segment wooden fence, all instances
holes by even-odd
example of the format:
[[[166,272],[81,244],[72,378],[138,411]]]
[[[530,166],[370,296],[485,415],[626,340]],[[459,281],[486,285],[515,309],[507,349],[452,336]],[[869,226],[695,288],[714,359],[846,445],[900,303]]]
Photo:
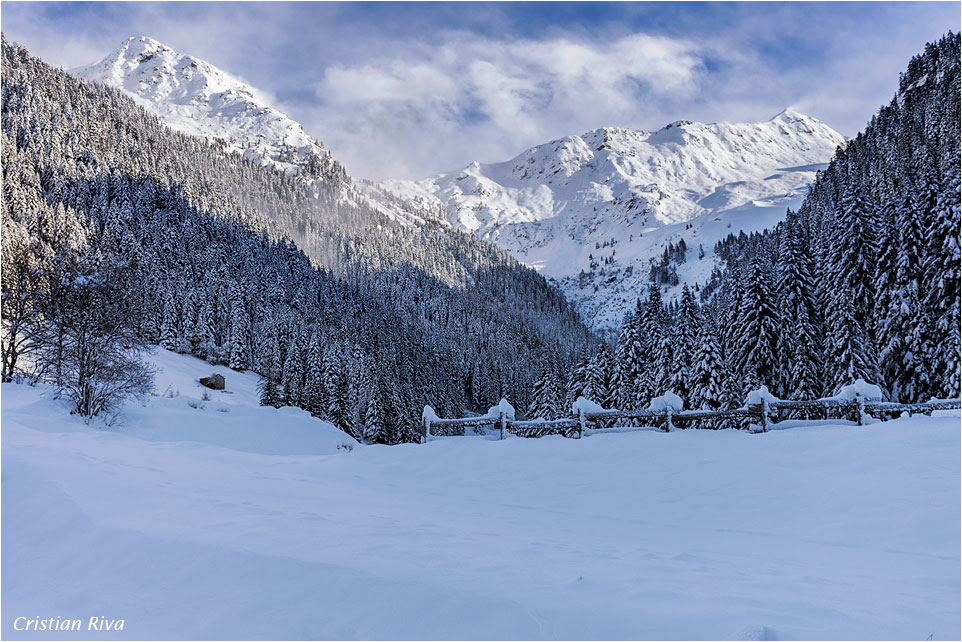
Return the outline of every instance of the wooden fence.
[[[865,415],[883,419],[899,415],[904,412],[929,414],[934,410],[960,409],[960,399],[905,404],[867,400],[857,393],[852,400],[832,398],[793,401],[781,400],[747,405],[741,408],[722,410],[697,410],[677,411],[669,407],[664,410],[604,410],[595,412],[579,410],[578,415],[549,421],[537,419],[516,421],[503,411],[479,417],[463,418],[438,418],[430,408],[426,408],[423,417],[426,441],[434,437],[464,435],[469,428],[480,435],[485,427],[498,432],[502,440],[506,433],[521,437],[534,438],[555,434],[571,438],[581,438],[589,429],[603,429],[630,422],[636,425],[655,426],[667,431],[677,427],[698,427],[699,423],[710,420],[711,427],[717,427],[721,421],[730,421],[733,427],[746,428],[750,424],[757,426],[754,432],[766,432],[779,417],[787,413],[804,419],[827,417],[834,411],[862,426]]]

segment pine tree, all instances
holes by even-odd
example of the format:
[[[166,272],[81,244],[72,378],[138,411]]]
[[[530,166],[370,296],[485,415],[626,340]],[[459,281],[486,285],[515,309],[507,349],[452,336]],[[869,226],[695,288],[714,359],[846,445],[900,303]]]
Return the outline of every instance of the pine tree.
[[[935,379],[931,394],[938,397],[947,398],[960,396],[960,298],[962,291],[960,284],[960,262],[962,255],[959,236],[960,222],[960,184],[958,163],[954,163],[940,193],[926,235],[930,256],[924,268],[927,282],[932,285],[924,304],[933,315],[931,368]]]
[[[616,386],[615,395],[616,407],[624,409],[630,409],[636,407],[639,384],[647,361],[640,334],[640,325],[643,312],[640,298],[637,302],[634,314],[626,315],[622,327],[617,345],[616,362],[617,377],[615,382]]]
[[[567,388],[567,397],[569,402],[573,402],[579,398],[590,394],[591,392],[587,387],[587,381],[588,373],[591,367],[592,358],[585,349],[582,354],[580,359],[571,372]]]
[[[365,421],[363,435],[365,442],[373,444],[380,443],[388,443],[388,428],[385,421],[384,412],[385,397],[383,384],[379,376],[368,393],[368,400],[365,415]]]
[[[832,393],[840,387],[860,378],[872,383],[880,380],[872,337],[867,327],[875,292],[874,281],[877,250],[868,207],[857,193],[850,189],[841,201],[835,229],[828,243],[828,280],[826,284],[827,302],[826,325],[826,393]]]
[[[296,333],[291,339],[289,343],[287,354],[284,360],[282,375],[283,397],[285,405],[296,406],[300,405],[302,397],[302,389],[304,377],[303,370],[304,364],[301,353],[299,337]]]
[[[212,361],[216,361],[219,351],[214,336],[215,319],[214,306],[211,296],[206,296],[200,308],[198,315],[197,322],[194,327],[194,341],[197,347],[197,353],[201,356],[205,357]]]
[[[236,370],[247,370],[251,365],[251,333],[250,318],[247,312],[240,289],[236,283],[231,285],[230,298],[230,346],[229,367]]]
[[[393,386],[385,389],[385,400],[387,439],[386,443],[393,445],[413,440],[413,427],[409,419],[410,397],[403,386]]]
[[[690,373],[694,359],[694,354],[698,346],[699,334],[702,323],[700,311],[692,291],[687,285],[683,287],[678,314],[677,330],[674,334],[673,372],[671,378],[671,389],[685,399],[689,399],[691,394]]]
[[[702,324],[698,337],[698,346],[693,356],[693,361],[689,378],[691,389],[689,399],[689,407],[695,409],[709,409],[714,410],[722,407],[725,397],[725,366],[714,330],[707,322]]]
[[[265,352],[265,358],[262,364],[262,378],[259,384],[260,400],[260,405],[265,406],[282,407],[283,399],[278,382],[281,376],[280,351],[276,334],[272,334]]]
[[[756,259],[752,262],[745,288],[740,298],[735,329],[736,343],[733,347],[733,360],[735,368],[745,376],[747,385],[774,387],[773,382],[776,372],[775,352],[777,337],[777,314],[773,306],[773,298],[770,291],[768,275],[760,260]]]
[[[776,359],[778,363],[777,388],[772,389],[778,396],[788,399],[811,399],[819,396],[824,387],[820,374],[820,361],[821,347],[819,343],[814,301],[814,284],[810,273],[808,256],[803,244],[802,233],[793,214],[789,213],[786,223],[781,227],[780,251],[777,266],[778,278],[776,286],[778,309]]]
[[[552,369],[545,363],[541,369],[539,377],[532,388],[531,399],[527,414],[531,418],[540,418],[552,420],[557,418],[560,404],[557,386]]]
[[[305,381],[302,399],[303,408],[315,416],[322,418],[326,416],[325,411],[326,394],[324,377],[323,354],[319,334],[315,329],[311,338],[307,361]]]
[[[341,429],[349,432],[347,428],[351,422],[350,416],[347,381],[343,369],[343,357],[336,345],[325,350],[321,368],[322,404],[322,415]]]
[[[194,341],[196,337],[195,326],[197,319],[197,302],[195,289],[191,288],[187,293],[182,306],[181,321],[181,329],[177,351],[184,354],[191,354],[197,349],[197,345]]]
[[[906,198],[897,209],[889,201],[883,209],[876,280],[877,299],[874,313],[873,328],[878,346],[879,369],[881,380],[893,400],[910,400],[929,390],[928,371],[924,363],[931,351],[927,334],[923,329],[930,326],[927,311],[921,304],[919,288],[922,280],[923,254],[922,234],[918,212],[911,198]]]
[[[845,289],[852,296],[851,310],[856,321],[864,326],[870,318],[875,295],[875,279],[878,248],[874,230],[878,227],[874,209],[867,203],[858,189],[850,187],[842,198],[837,216],[835,232],[830,241],[830,272],[835,290]]]
[[[864,328],[857,322],[853,309],[851,291],[844,288],[834,293],[830,299],[827,314],[826,359],[826,394],[835,393],[841,386],[853,383],[857,378],[872,382],[880,380],[876,369],[873,365],[869,343]]]
[[[667,320],[660,289],[656,284],[650,284],[647,300],[643,304],[639,314],[638,337],[644,357],[638,367],[634,381],[635,397],[635,408],[647,406],[650,399],[663,393],[666,380],[664,363],[666,359],[665,350],[665,342],[667,338]]]
[[[177,316],[177,312],[173,295],[169,290],[165,293],[163,319],[161,327],[161,334],[160,343],[162,347],[168,350],[176,350],[181,343],[178,331]]]
[[[583,396],[604,406],[610,406],[614,405],[612,385],[614,365],[611,350],[606,344],[602,344],[592,358],[588,361],[584,376],[585,380]]]

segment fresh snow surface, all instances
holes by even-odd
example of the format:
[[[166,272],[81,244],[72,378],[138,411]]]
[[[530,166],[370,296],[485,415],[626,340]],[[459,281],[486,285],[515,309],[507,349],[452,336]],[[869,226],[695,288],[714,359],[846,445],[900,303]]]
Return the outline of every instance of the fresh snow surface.
[[[260,406],[257,388],[259,377],[251,372],[238,372],[224,366],[213,366],[202,360],[155,347],[150,359],[156,369],[154,393],[145,405],[128,403],[115,426],[93,430],[76,417],[69,417],[69,403],[65,400],[51,401],[51,392],[43,386],[3,386],[3,419],[7,427],[8,411],[13,411],[25,423],[38,429],[59,432],[70,431],[96,435],[98,439],[112,440],[133,437],[145,441],[172,442],[196,442],[192,447],[210,447],[266,455],[320,455],[337,453],[359,445],[354,439],[328,422],[321,421],[300,408],[288,407],[277,409]],[[211,390],[201,385],[198,379],[218,372],[225,377],[225,391]]]
[[[762,403],[763,400],[770,404],[780,400],[768,391],[767,386],[762,385],[759,389],[748,392],[746,400],[746,405],[756,405]]]
[[[823,168],[845,138],[824,123],[788,109],[768,121],[744,124],[675,122],[653,133],[622,128],[604,128],[538,145],[506,162],[491,164],[472,163],[464,169],[419,181],[384,181],[384,187],[430,210],[442,209],[450,224],[492,241],[555,280],[577,304],[588,324],[601,329],[616,328],[648,282],[651,259],[660,260],[665,246],[683,239],[689,249],[685,262],[676,267],[681,284],[704,283],[719,263],[712,250],[716,242],[731,233],[758,231],[783,220],[787,207],[798,208],[817,170]],[[698,259],[699,244],[705,249],[705,259]]]
[[[863,399],[870,400],[883,400],[883,394],[881,388],[874,384],[870,384],[859,378],[853,383],[841,387],[834,397],[834,398],[846,400],[854,400],[856,395],[860,395]]]
[[[126,426],[85,426],[43,387],[2,384],[3,636],[7,639],[324,639],[943,639],[960,639],[960,436],[958,416],[906,418],[859,427],[847,422],[782,422],[770,433],[689,430],[596,433],[579,440],[450,438],[421,445],[336,447],[350,441],[328,425],[300,412],[256,408],[253,377],[226,370],[228,390],[197,410],[185,403],[202,395],[192,382],[212,369],[199,360],[160,352],[161,392],[169,384],[181,394],[128,408]],[[18,616],[125,619],[123,633],[90,631],[57,635],[13,631]]]
[[[584,414],[599,413],[604,412],[608,409],[603,408],[601,405],[582,396],[579,396],[576,401],[572,405],[572,414],[578,414],[582,411]]]
[[[680,396],[671,392],[667,392],[660,396],[653,398],[649,404],[648,409],[654,411],[664,411],[670,408],[672,411],[682,411],[684,408],[684,403]]]

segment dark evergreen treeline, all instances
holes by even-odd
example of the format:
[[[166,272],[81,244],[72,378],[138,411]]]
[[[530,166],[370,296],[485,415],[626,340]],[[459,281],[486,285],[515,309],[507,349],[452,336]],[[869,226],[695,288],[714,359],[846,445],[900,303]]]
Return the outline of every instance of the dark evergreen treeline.
[[[604,404],[626,408],[639,407],[666,390],[680,394],[690,408],[741,406],[748,391],[764,385],[781,398],[798,399],[829,395],[858,378],[880,385],[892,400],[907,402],[960,396],[960,36],[950,33],[911,60],[894,99],[874,116],[864,131],[838,151],[828,168],[819,174],[802,206],[771,231],[728,237],[715,248],[728,266],[701,290],[701,305],[686,287],[679,302],[665,305],[656,284],[665,281],[653,272],[654,285],[625,320],[614,352],[605,347],[584,356],[564,385],[564,376],[545,367],[535,387],[530,411],[550,417],[579,394]]]
[[[395,443],[417,438],[419,409],[428,402],[448,416],[486,408],[503,396],[526,404],[539,362],[563,372],[591,337],[567,301],[539,275],[483,241],[430,224],[404,226],[342,196],[348,177],[327,171],[323,183],[260,167],[204,141],[172,132],[118,91],[72,78],[4,40],[2,101],[3,207],[3,379],[22,371],[63,381],[48,348],[84,312],[74,293],[96,285],[106,293],[89,299],[123,321],[125,346],[145,341],[264,375],[264,403],[298,405],[371,442]]]

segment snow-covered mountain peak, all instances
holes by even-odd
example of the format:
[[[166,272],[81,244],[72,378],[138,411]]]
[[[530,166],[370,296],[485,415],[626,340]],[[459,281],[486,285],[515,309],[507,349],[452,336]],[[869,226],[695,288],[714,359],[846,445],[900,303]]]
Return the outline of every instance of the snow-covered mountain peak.
[[[285,171],[327,181],[337,181],[344,172],[319,141],[308,135],[300,124],[268,105],[268,98],[241,80],[196,57],[182,54],[150,37],[132,37],[98,63],[72,70],[75,75],[122,89],[173,129],[192,135],[224,141],[227,147],[263,164],[274,165]]]
[[[153,38],[143,36],[129,38],[124,44],[101,61],[99,70],[111,83],[125,88],[141,96],[183,104],[203,98],[208,100],[215,94],[237,94],[252,101],[266,102],[265,97],[255,98],[255,91],[240,80],[200,59],[179,53]]]
[[[181,53],[150,37],[132,37],[98,63],[72,70],[72,74],[118,88],[173,129],[189,135],[202,137],[223,145],[227,151],[239,153],[256,162],[277,168],[328,189],[339,201],[369,207],[405,224],[417,223],[427,218],[437,220],[438,210],[428,210],[387,193],[377,185],[363,181],[354,181],[321,142],[307,133],[302,125],[270,105],[270,99],[263,93],[232,75],[199,58]]]
[[[561,138],[528,149],[509,161],[491,164],[471,163],[462,170],[419,181],[387,181],[383,185],[401,196],[443,209],[450,224],[489,239],[554,279],[579,304],[586,321],[598,328],[613,328],[647,284],[653,261],[661,259],[669,245],[683,240],[692,253],[705,256],[665,268],[666,287],[706,281],[715,265],[712,247],[730,232],[751,231],[771,226],[783,217],[787,207],[797,207],[817,169],[827,162],[845,138],[824,123],[788,108],[766,121],[737,124],[676,121],[654,132],[609,126]]]
[[[783,121],[787,122],[810,121],[819,122],[812,118],[791,108],[786,108],[771,118],[770,121]]]

